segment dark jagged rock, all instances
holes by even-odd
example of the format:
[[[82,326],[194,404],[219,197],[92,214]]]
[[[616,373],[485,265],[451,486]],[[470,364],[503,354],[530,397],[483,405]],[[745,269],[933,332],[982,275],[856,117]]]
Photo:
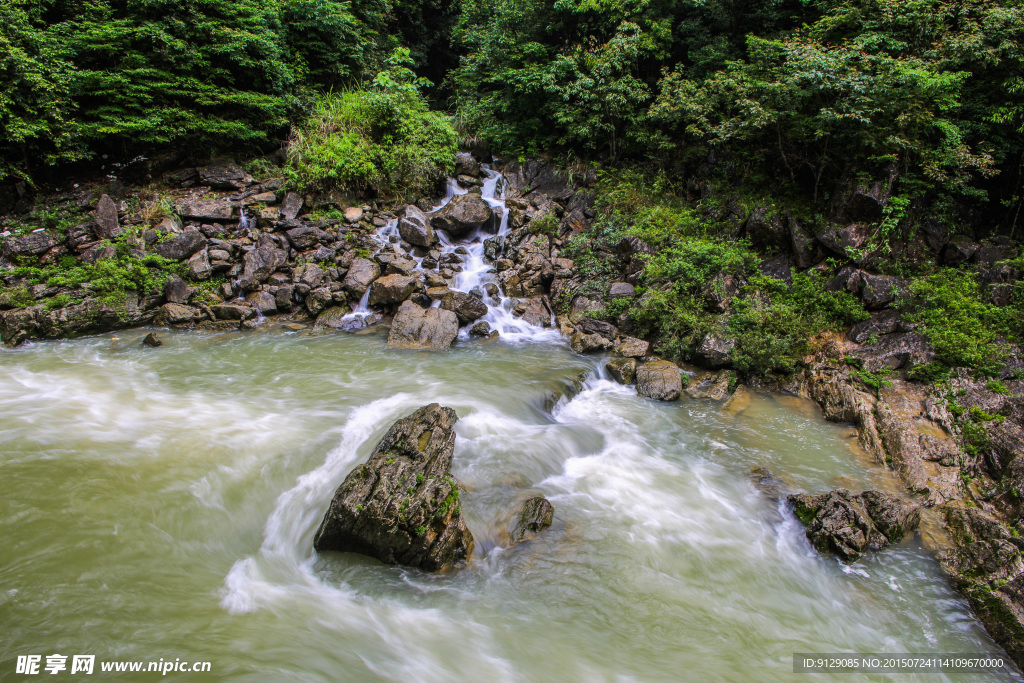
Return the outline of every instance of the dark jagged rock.
[[[487,230],[493,229],[494,213],[490,206],[480,197],[470,194],[456,196],[444,207],[435,213],[431,219],[431,224],[434,229],[444,230],[454,239],[460,239],[467,236],[475,230],[482,227]]]
[[[874,314],[870,318],[852,326],[847,334],[848,338],[855,343],[862,344],[871,338],[898,332],[909,332],[911,326],[904,322],[898,312],[893,310],[887,310]]]
[[[190,230],[172,236],[156,244],[154,251],[159,255],[168,259],[177,261],[186,259],[207,246],[208,242],[206,237],[197,230]]]
[[[287,252],[277,246],[276,242],[268,235],[263,235],[255,248],[246,254],[243,263],[243,269],[239,284],[242,289],[246,291],[254,289],[260,284],[266,281],[275,270],[287,262]]]
[[[514,522],[509,534],[509,548],[534,538],[538,533],[551,526],[553,518],[553,507],[547,499],[537,495],[522,502],[514,516]]]
[[[252,178],[247,175],[243,169],[232,164],[220,164],[195,168],[199,183],[216,189],[231,190],[240,190],[247,187]]]
[[[168,303],[185,304],[195,291],[176,275],[171,275],[164,287],[164,296]]]
[[[142,344],[146,346],[155,348],[163,345],[162,341],[156,334],[151,332],[143,339]]]
[[[202,221],[217,222],[227,222],[235,218],[235,207],[229,200],[219,199],[208,200],[198,199],[190,199],[177,202],[175,206],[178,213],[182,218]]]
[[[386,563],[416,567],[429,571],[440,571],[470,557],[474,538],[463,520],[458,484],[450,473],[455,442],[454,424],[458,419],[454,410],[435,403],[421,408],[393,424],[366,462],[351,472],[338,489],[314,538],[314,546],[317,551],[353,552],[372,556]]]
[[[288,192],[285,197],[281,207],[281,218],[287,221],[295,220],[303,207],[303,200],[302,196],[295,192]]]
[[[474,324],[470,331],[470,336],[482,338],[486,338],[492,336],[492,331],[490,325],[486,322],[482,321]]]
[[[44,231],[31,233],[20,237],[9,237],[3,240],[3,254],[9,258],[15,258],[25,256],[42,254],[57,246],[63,242],[63,237],[55,232]]]
[[[658,360],[645,363],[637,367],[636,378],[637,393],[642,396],[662,401],[674,401],[680,398],[683,388],[682,371],[676,364],[665,360]]]
[[[425,309],[410,301],[405,301],[400,307],[392,323],[387,342],[389,348],[444,350],[451,346],[458,334],[459,322],[456,314],[451,311],[438,308]]]
[[[796,494],[788,496],[796,515],[805,526],[807,538],[819,552],[834,552],[847,562],[854,562],[868,549],[878,549],[900,541],[906,535],[916,530],[920,520],[920,510],[918,506],[904,504],[894,495],[876,491],[867,491],[856,495],[845,489],[838,489],[818,496]]]
[[[440,307],[445,310],[453,312],[457,317],[460,325],[466,325],[486,315],[488,311],[487,305],[477,297],[459,291],[451,290],[442,297]]]
[[[876,344],[850,352],[849,357],[871,373],[886,369],[891,370],[907,368],[932,362],[935,358],[935,353],[924,336],[916,333],[881,335]]]

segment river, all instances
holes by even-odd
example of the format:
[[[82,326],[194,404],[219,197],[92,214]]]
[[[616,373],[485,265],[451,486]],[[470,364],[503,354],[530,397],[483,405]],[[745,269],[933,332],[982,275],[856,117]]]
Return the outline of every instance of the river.
[[[847,566],[813,552],[794,518],[751,482],[751,467],[769,468],[788,488],[818,493],[836,486],[893,488],[892,478],[858,452],[852,428],[824,422],[810,403],[759,394],[730,404],[693,400],[659,405],[607,380],[591,379],[582,394],[546,412],[544,393],[601,361],[575,355],[559,342],[461,341],[448,353],[388,351],[380,332],[313,334],[268,323],[261,331],[227,333],[165,332],[162,349],[143,348],[144,329],[0,351],[0,528],[4,542],[0,568],[0,679],[12,679],[17,655],[94,654],[98,659],[211,661],[208,674],[170,673],[166,680],[301,681],[447,680],[514,681],[802,681],[793,671],[794,652],[1000,652],[916,538]],[[338,484],[371,450],[393,421],[435,400],[459,413],[454,473],[466,485],[463,507],[478,544],[471,564],[450,574],[428,575],[348,554],[315,555],[311,538]],[[545,494],[555,506],[555,524],[529,543],[507,551],[496,545],[504,518],[518,497]],[[1008,676],[906,674],[898,680],[1017,680]],[[835,681],[888,680],[882,676],[836,674]]]

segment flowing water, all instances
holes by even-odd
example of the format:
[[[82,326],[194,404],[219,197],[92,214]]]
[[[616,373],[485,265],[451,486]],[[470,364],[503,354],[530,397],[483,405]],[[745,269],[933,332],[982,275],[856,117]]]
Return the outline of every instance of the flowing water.
[[[162,349],[143,348],[143,330],[0,351],[0,532],[0,679],[14,679],[14,659],[21,654],[95,654],[98,660],[210,660],[209,675],[169,674],[168,680],[306,681],[679,681],[803,681],[791,671],[793,652],[999,652],[916,539],[847,567],[812,552],[792,516],[751,483],[751,467],[767,467],[790,487],[816,492],[835,487],[892,486],[887,474],[866,464],[849,428],[824,422],[810,404],[758,395],[730,405],[691,400],[659,405],[607,380],[591,379],[582,394],[545,413],[544,392],[597,363],[550,343],[461,342],[448,353],[389,352],[380,333],[314,335],[267,325],[259,332],[222,334],[167,332]],[[462,505],[478,545],[471,565],[452,573],[432,576],[353,555],[313,553],[312,536],[336,488],[353,465],[363,461],[392,422],[433,400],[458,412],[455,474],[467,486]],[[509,551],[497,545],[508,511],[517,499],[540,492],[555,506],[555,524],[533,541]],[[1010,680],[1009,676],[924,674],[897,680]],[[885,676],[840,674],[834,680],[892,680]],[[156,674],[121,675],[122,680],[148,680]]]

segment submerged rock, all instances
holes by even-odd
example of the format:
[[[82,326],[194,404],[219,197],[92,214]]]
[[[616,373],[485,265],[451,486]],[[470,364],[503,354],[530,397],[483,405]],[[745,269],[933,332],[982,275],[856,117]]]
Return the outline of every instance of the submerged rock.
[[[436,572],[470,557],[474,538],[463,520],[458,484],[450,473],[455,441],[454,425],[458,418],[454,410],[435,403],[419,409],[392,425],[366,463],[354,469],[339,487],[314,538],[314,546],[317,551],[353,552],[372,556],[388,564],[399,564]]]
[[[895,495],[871,490],[856,495],[845,489],[837,489],[815,497],[805,494],[789,495],[788,499],[794,507],[795,514],[806,527],[806,537],[819,552],[834,552],[847,562],[855,562],[866,549],[878,549],[899,541],[907,534],[916,530],[920,520],[920,506],[903,504]]]
[[[523,501],[514,517],[515,521],[510,531],[509,548],[533,538],[541,531],[551,526],[553,518],[553,507],[547,499],[540,496],[536,496]]]
[[[143,340],[142,343],[143,345],[156,348],[162,346],[163,344],[162,340],[154,333],[150,332]]]
[[[425,349],[442,350],[449,348],[458,335],[459,321],[455,313],[439,308],[424,309],[411,301],[404,301],[400,307],[392,323],[387,342],[389,348]]]
[[[682,370],[674,363],[663,360],[659,360],[645,363],[637,368],[636,375],[637,391],[639,395],[662,401],[673,401],[678,400],[683,390]]]

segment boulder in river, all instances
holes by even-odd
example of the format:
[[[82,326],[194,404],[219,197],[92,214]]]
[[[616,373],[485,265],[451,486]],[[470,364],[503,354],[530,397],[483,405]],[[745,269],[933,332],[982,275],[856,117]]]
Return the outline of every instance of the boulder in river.
[[[523,501],[519,506],[514,517],[514,522],[510,532],[509,547],[513,546],[533,538],[541,531],[551,526],[553,518],[553,507],[547,499],[541,496],[536,496]]]
[[[611,360],[606,363],[605,368],[609,376],[618,383],[625,385],[633,384],[636,376],[637,362],[635,358],[626,357],[628,358],[616,358]]]
[[[456,436],[453,427],[458,418],[454,410],[435,403],[423,407],[393,424],[366,462],[353,470],[339,487],[314,538],[314,546],[317,551],[353,552],[372,556],[386,563],[416,567],[429,571],[438,571],[470,557],[474,539],[463,519],[458,484],[450,473]]]
[[[481,299],[460,291],[451,290],[442,297],[440,307],[445,310],[453,312],[457,317],[460,325],[466,325],[486,315],[488,311],[487,305]]]
[[[398,228],[400,236],[406,241],[413,245],[428,248],[438,241],[428,217],[415,205],[407,205],[404,215],[399,221]]]
[[[479,227],[490,229],[494,221],[494,213],[490,206],[479,196],[468,194],[456,196],[444,207],[436,212],[431,219],[431,224],[434,229],[444,230],[454,239],[461,239],[466,237]]]
[[[457,336],[460,322],[454,312],[438,308],[425,309],[410,301],[404,301],[400,307],[392,323],[387,342],[389,348],[425,349],[442,350],[449,348]]]
[[[847,562],[854,562],[867,549],[878,549],[899,541],[907,534],[916,530],[920,520],[920,506],[906,504],[894,495],[872,490],[856,495],[845,489],[837,489],[818,496],[799,494],[787,496],[797,516],[806,527],[806,537],[819,552],[834,552]]]
[[[680,398],[683,387],[682,371],[676,364],[665,360],[658,360],[641,364],[636,371],[636,381],[637,391],[639,395],[662,401],[674,401]]]

